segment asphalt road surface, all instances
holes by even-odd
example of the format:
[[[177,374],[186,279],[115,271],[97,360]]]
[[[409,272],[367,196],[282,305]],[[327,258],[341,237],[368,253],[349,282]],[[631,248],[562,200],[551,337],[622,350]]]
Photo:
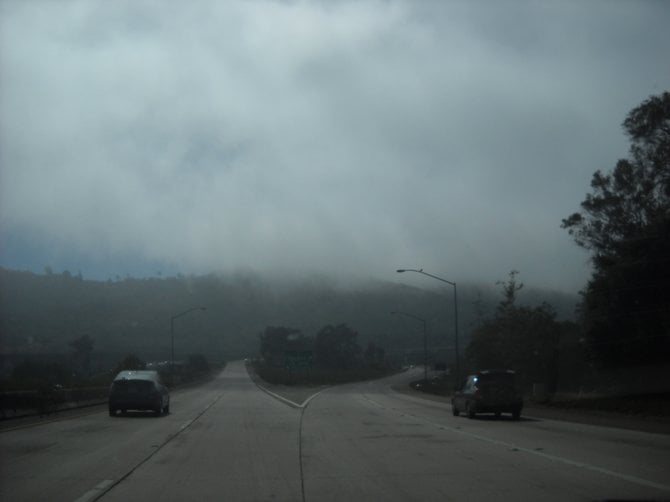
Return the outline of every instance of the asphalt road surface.
[[[0,500],[23,501],[45,500],[70,502],[148,500],[314,501],[497,500],[670,500],[670,435],[524,417],[523,420],[452,417],[450,405],[392,391],[390,385],[409,375],[403,374],[385,380],[328,388],[315,395],[286,395],[289,399],[278,399],[259,389],[249,377],[242,362],[231,363],[217,378],[203,386],[173,393],[170,414],[158,418],[140,413],[110,418],[105,409],[65,419],[0,431]]]

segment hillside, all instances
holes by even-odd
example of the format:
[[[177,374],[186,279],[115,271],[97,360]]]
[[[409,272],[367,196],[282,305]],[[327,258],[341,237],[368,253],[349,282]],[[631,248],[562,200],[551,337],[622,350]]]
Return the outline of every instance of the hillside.
[[[429,346],[450,350],[453,345],[453,289],[421,289],[400,283],[373,281],[344,286],[324,277],[313,277],[300,280],[269,280],[251,273],[226,276],[216,275],[181,277],[92,281],[69,273],[45,274],[0,269],[0,350],[5,368],[11,361],[26,355],[66,354],[70,351],[69,342],[85,334],[94,339],[94,353],[101,365],[108,355],[135,353],[148,360],[164,360],[170,357],[170,318],[193,307],[206,307],[206,312],[197,311],[174,320],[175,354],[177,359],[193,353],[203,353],[213,360],[223,360],[253,355],[258,349],[258,334],[267,326],[291,326],[311,336],[324,325],[345,323],[358,331],[361,346],[371,340],[388,351],[415,348],[421,346],[420,327],[410,319],[389,315],[392,310],[408,312],[427,319]],[[481,318],[490,314],[499,299],[499,289],[492,285],[459,284],[459,324],[461,347],[465,347],[471,330]],[[547,301],[553,305],[560,318],[570,318],[579,297],[550,291],[530,290],[519,299],[530,304]]]

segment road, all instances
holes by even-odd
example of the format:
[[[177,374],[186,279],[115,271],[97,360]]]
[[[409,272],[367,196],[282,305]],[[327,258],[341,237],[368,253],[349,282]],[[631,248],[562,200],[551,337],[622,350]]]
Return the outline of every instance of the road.
[[[399,375],[386,380],[327,388],[304,403],[282,401],[258,389],[249,377],[242,362],[232,363],[214,380],[200,387],[172,393],[171,414],[158,418],[142,414],[110,418],[105,411],[0,432],[0,500],[21,501],[48,500],[52,501],[205,500],[359,501],[452,500],[670,500],[670,435],[530,418],[522,420],[452,417],[450,405],[392,391],[389,385],[408,375]]]

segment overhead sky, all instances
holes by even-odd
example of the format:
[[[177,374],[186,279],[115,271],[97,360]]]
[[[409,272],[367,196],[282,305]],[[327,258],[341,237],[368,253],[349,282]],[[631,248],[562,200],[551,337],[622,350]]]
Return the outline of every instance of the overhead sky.
[[[595,169],[610,170],[629,148],[621,124],[627,113],[645,99],[670,88],[670,2],[656,1],[295,1],[4,1],[0,2],[0,266],[42,272],[46,266],[95,278],[176,273],[193,274],[246,270],[276,274],[320,274],[405,280],[394,269],[420,267],[451,280],[495,282],[517,268],[526,284],[573,292],[581,288],[590,276],[588,257],[560,226],[561,220],[580,208]]]

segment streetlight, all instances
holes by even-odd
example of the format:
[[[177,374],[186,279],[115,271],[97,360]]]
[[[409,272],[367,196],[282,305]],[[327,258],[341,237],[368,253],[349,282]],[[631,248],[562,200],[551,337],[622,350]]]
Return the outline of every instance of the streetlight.
[[[457,385],[460,384],[460,358],[459,353],[458,320],[457,288],[456,283],[423,271],[423,269],[397,269],[396,273],[413,272],[422,274],[453,286],[454,290],[454,320],[455,342],[456,374],[456,379]]]
[[[397,311],[392,311],[391,314],[395,314],[402,315],[412,318],[419,321],[423,323],[424,345],[424,384],[427,384],[428,379],[427,374],[428,369],[427,344],[427,340],[426,321],[419,317],[405,312]]]
[[[195,307],[175,315],[171,317],[171,324],[170,328],[171,334],[171,354],[170,377],[170,384],[174,385],[173,371],[174,369],[174,320],[184,315],[197,310],[206,310],[206,307]]]

